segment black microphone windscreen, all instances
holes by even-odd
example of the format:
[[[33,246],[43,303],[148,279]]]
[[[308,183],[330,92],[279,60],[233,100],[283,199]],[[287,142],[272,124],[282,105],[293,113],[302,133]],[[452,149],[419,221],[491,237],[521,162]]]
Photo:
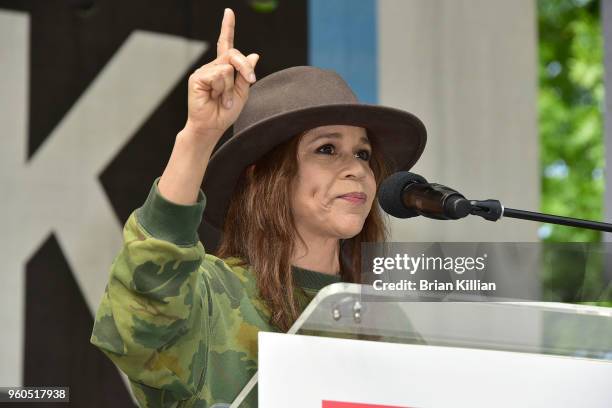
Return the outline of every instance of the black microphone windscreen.
[[[418,213],[413,209],[407,209],[403,202],[402,194],[405,187],[411,183],[428,183],[422,176],[405,171],[401,171],[393,174],[383,181],[379,187],[378,200],[381,207],[385,212],[394,217],[399,218],[408,218],[418,216]]]

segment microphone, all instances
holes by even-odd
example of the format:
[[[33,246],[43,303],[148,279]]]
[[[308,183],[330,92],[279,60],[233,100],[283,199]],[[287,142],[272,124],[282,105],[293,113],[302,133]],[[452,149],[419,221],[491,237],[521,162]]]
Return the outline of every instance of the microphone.
[[[428,183],[426,179],[419,175],[405,171],[395,173],[383,181],[379,189],[378,198],[381,208],[387,213],[397,218],[408,218],[421,215],[430,218],[444,220],[460,219],[469,215],[472,208],[470,201],[453,189],[436,183]]]
[[[496,221],[503,217],[555,224],[601,231],[612,233],[612,224],[540,213],[504,207],[499,200],[491,199],[480,201],[474,200],[470,201],[453,189],[436,183],[429,183],[422,176],[404,171],[393,174],[381,183],[378,194],[378,200],[381,207],[385,212],[397,218],[409,218],[421,215],[430,218],[442,220],[450,220],[463,218],[470,214],[478,216],[490,221]]]

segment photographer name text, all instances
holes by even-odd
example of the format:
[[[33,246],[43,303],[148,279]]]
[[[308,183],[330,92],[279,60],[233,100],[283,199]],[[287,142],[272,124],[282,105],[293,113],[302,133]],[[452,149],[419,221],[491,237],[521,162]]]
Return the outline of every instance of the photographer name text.
[[[398,254],[393,257],[373,257],[372,272],[376,275],[380,275],[385,272],[400,271],[409,275],[414,279],[403,279],[392,281],[387,281],[378,278],[371,283],[375,290],[408,291],[495,291],[497,287],[495,282],[489,282],[478,279],[453,279],[441,281],[436,279],[415,279],[418,272],[445,271],[459,276],[467,272],[483,272],[486,268],[487,253],[477,257],[452,257],[426,256],[422,254],[418,256],[411,256],[407,254]]]
[[[407,280],[401,280],[398,282],[385,282],[382,280],[375,280],[372,285],[375,290],[409,291],[496,291],[496,283],[492,282],[484,282],[478,279],[462,279],[451,282],[443,282],[436,280],[430,281],[423,279],[417,281]]]

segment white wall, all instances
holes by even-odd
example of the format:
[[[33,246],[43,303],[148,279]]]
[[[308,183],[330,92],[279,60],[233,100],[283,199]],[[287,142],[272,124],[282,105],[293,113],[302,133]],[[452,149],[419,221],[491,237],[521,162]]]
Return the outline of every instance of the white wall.
[[[539,197],[537,111],[537,24],[535,0],[379,0],[378,12],[379,82],[379,103],[408,110],[422,119],[428,129],[428,143],[422,158],[413,170],[433,182],[441,183],[458,190],[471,199],[497,198],[507,207],[539,211]],[[391,241],[537,241],[537,223],[506,219],[494,223],[473,217],[460,221],[440,221],[421,218],[404,221],[393,219]]]

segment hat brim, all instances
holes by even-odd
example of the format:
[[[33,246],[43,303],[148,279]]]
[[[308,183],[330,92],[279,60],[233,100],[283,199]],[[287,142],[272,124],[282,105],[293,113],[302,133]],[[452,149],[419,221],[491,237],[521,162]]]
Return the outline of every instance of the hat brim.
[[[336,104],[308,108],[287,112],[267,118],[240,131],[223,144],[211,157],[203,181],[203,190],[207,198],[207,203],[204,213],[204,219],[207,224],[221,230],[230,200],[237,182],[245,168],[255,162],[276,146],[307,130],[321,126],[332,125],[348,125],[362,127],[368,129],[368,135],[381,150],[387,166],[392,172],[410,169],[417,161],[423,152],[426,142],[426,129],[422,122],[415,116],[405,111],[384,106],[363,104]]]

